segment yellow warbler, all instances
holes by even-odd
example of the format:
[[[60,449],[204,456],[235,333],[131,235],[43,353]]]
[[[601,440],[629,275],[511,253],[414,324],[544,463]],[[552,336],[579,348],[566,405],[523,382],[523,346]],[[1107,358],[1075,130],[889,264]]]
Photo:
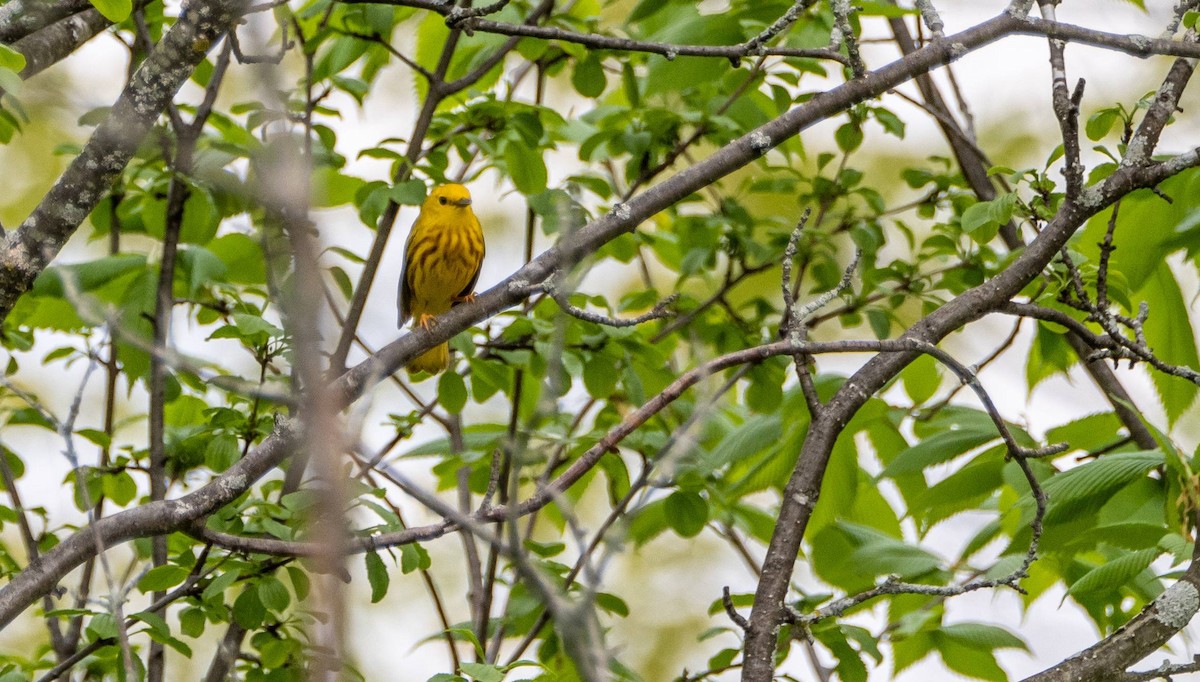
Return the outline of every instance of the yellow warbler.
[[[456,303],[472,300],[485,251],[484,238],[480,224],[471,207],[471,197],[467,188],[459,184],[447,184],[438,187],[425,199],[405,246],[405,260],[399,284],[399,327],[412,317],[414,326],[429,327],[435,316],[445,313]],[[411,373],[427,372],[435,375],[449,366],[449,344],[443,343],[412,360],[406,368]]]

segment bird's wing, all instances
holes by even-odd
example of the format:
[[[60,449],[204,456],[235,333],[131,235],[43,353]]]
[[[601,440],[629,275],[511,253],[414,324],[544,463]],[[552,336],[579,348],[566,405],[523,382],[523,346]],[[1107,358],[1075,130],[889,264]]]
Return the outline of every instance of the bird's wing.
[[[408,275],[410,267],[410,258],[413,236],[416,231],[416,224],[415,222],[406,241],[404,252],[405,256],[399,281],[398,300],[398,328],[402,328],[411,316],[411,298],[412,294],[408,282]]]
[[[486,242],[481,239],[480,244],[480,254],[473,273],[467,285],[458,293],[457,298],[461,299],[473,293],[479,277],[486,250]],[[477,229],[482,229],[478,227],[478,222],[476,219],[476,225]]]

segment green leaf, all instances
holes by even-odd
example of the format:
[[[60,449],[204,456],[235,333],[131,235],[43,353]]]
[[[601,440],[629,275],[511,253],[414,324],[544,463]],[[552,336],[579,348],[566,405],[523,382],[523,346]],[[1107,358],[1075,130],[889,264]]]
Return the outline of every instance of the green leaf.
[[[1133,481],[1140,479],[1149,471],[1164,464],[1166,459],[1161,451],[1137,451],[1106,455],[1057,475],[1044,482],[1042,486],[1050,501],[1047,520],[1066,518],[1083,511],[1097,509],[1110,499],[1112,495]],[[1026,504],[1032,506],[1031,499],[1026,495]]]
[[[1085,126],[1085,131],[1088,138],[1093,141],[1098,141],[1105,137],[1116,123],[1121,119],[1120,110],[1113,108],[1107,108],[1093,113],[1088,119]]]
[[[365,554],[365,561],[368,579],[371,589],[371,603],[378,603],[386,595],[390,582],[390,577],[384,562],[377,552],[372,551]]]
[[[453,371],[446,371],[441,374],[438,383],[438,392],[439,402],[449,413],[456,414],[460,413],[467,402],[468,394],[465,383],[461,375]]]
[[[83,292],[93,291],[128,273],[143,271],[146,265],[146,256],[138,255],[124,254],[105,257],[79,264],[50,267],[43,271],[34,282],[32,293],[37,296],[64,297],[68,288]]]
[[[182,610],[179,615],[180,631],[184,635],[195,638],[200,637],[203,633],[207,624],[207,620],[203,608],[193,607],[189,607]]]
[[[941,383],[941,368],[936,359],[929,355],[921,354],[901,372],[901,378],[905,391],[915,405],[921,405],[933,397]]]
[[[970,235],[985,226],[994,227],[1007,223],[1011,218],[1017,196],[1013,193],[1009,193],[990,201],[981,201],[967,208],[963,213],[961,219],[961,228]]]
[[[597,53],[589,52],[588,56],[583,60],[576,62],[572,78],[572,83],[577,91],[585,97],[594,98],[602,94],[606,86],[606,79],[600,58]]]
[[[904,139],[906,124],[899,117],[889,110],[882,108],[874,108],[872,111],[876,119],[887,132],[900,139]]]
[[[476,452],[493,449],[507,433],[507,428],[501,424],[480,424],[466,427],[463,434],[463,446],[465,450]],[[429,456],[444,456],[450,453],[450,443],[448,439],[442,438],[417,446],[402,456],[406,458]]]
[[[132,12],[132,0],[91,0],[91,3],[105,18],[114,23],[118,23],[122,22],[130,16]]]
[[[138,582],[138,588],[141,592],[146,593],[163,591],[180,584],[187,578],[189,571],[179,566],[165,565],[153,568],[144,575]]]
[[[421,205],[425,201],[427,189],[423,181],[418,180],[411,180],[394,184],[388,192],[388,197],[397,204],[417,206]]]
[[[617,369],[617,359],[606,353],[596,353],[584,364],[583,373],[583,382],[590,396],[602,400],[607,400],[612,394],[616,387],[619,376]]]
[[[1162,554],[1162,550],[1155,547],[1127,553],[1115,559],[1108,561],[1086,573],[1073,583],[1068,590],[1068,594],[1078,600],[1082,596],[1112,592],[1124,586],[1149,567],[1156,558]]]
[[[232,610],[233,620],[242,627],[252,631],[262,625],[266,617],[266,610],[259,597],[257,590],[247,588],[235,599]]]
[[[1075,449],[1088,451],[1110,446],[1122,437],[1117,431],[1123,427],[1115,413],[1110,411],[1089,415],[1050,429],[1046,433],[1046,441],[1052,443],[1067,442]]]
[[[784,372],[780,363],[767,361],[751,369],[748,377],[750,381],[745,394],[745,402],[753,411],[763,414],[770,414],[776,412],[783,399],[783,390]]]
[[[266,280],[266,274],[264,257],[260,244],[246,234],[232,233],[216,238],[204,247],[226,265],[226,272],[222,275],[232,282],[243,284],[263,284]]]
[[[858,651],[852,647],[843,631],[838,627],[819,627],[813,629],[812,633],[820,643],[826,647],[838,661],[836,668],[838,679],[844,682],[865,682],[868,678],[868,671]]]
[[[668,0],[640,0],[634,8],[625,21],[631,23],[635,23],[643,20],[653,15],[668,5]]]
[[[851,122],[841,125],[835,132],[835,140],[839,149],[845,153],[849,153],[857,149],[861,144],[863,140],[863,133],[859,124]]]
[[[1005,483],[1003,477],[1005,446],[1001,444],[982,453],[960,469],[912,498],[909,504],[909,513],[922,519],[927,523],[933,523],[944,519],[953,514],[973,508],[980,504]]]
[[[596,605],[605,611],[622,617],[626,617],[631,613],[627,603],[623,600],[615,595],[598,591],[595,596]]]
[[[215,577],[202,592],[202,598],[206,601],[223,594],[227,590],[237,581],[241,574],[241,569],[234,568]]]
[[[865,574],[874,576],[895,574],[903,578],[914,578],[928,573],[941,565],[941,560],[922,548],[880,535],[863,544],[853,551],[849,557],[849,564]]]
[[[1150,316],[1144,326],[1147,343],[1158,358],[1167,363],[1183,367],[1200,368],[1200,361],[1191,320],[1192,306],[1186,301],[1170,267],[1163,261],[1147,279],[1139,293],[1149,304]],[[1199,387],[1192,382],[1157,371],[1151,371],[1150,375],[1168,418],[1168,424],[1173,425],[1195,401]]]
[[[704,528],[707,523],[709,516],[708,504],[699,493],[687,491],[676,491],[666,498],[664,505],[665,518],[670,527],[683,537],[688,538],[698,535]]]
[[[880,474],[880,478],[895,478],[903,475],[922,471],[927,467],[948,461],[971,450],[1000,437],[994,426],[970,424],[956,430],[944,431],[922,441],[901,452]]]
[[[504,162],[509,175],[518,191],[527,195],[537,194],[546,190],[547,186],[547,171],[544,160],[538,151],[531,149],[522,141],[510,141],[504,147]]]
[[[934,632],[934,641],[944,663],[953,671],[973,679],[986,680],[990,682],[1008,682],[1008,676],[998,664],[993,653],[989,650],[967,645],[955,639],[943,636],[942,632]]]
[[[706,476],[735,461],[749,459],[767,450],[777,447],[782,436],[781,416],[777,414],[770,415],[755,415],[741,424],[730,428],[727,434],[717,446],[709,451],[701,452],[694,463],[695,470],[702,475]]]
[[[134,500],[138,492],[137,484],[127,471],[122,470],[114,473],[106,473],[102,479],[102,491],[106,497],[119,506],[125,506]]]
[[[414,543],[401,546],[401,569],[403,574],[408,574],[416,570],[425,570],[431,567],[431,559],[427,551],[420,544]]]
[[[188,294],[193,296],[205,285],[210,285],[224,281],[228,268],[224,261],[207,249],[197,246],[190,246],[181,250],[179,254],[180,273],[186,277]]]
[[[278,614],[282,614],[287,608],[291,601],[291,597],[285,585],[277,578],[272,575],[268,575],[257,581],[256,588],[259,600],[264,607]]]
[[[1200,190],[1200,171],[1191,169],[1166,180],[1157,186],[1158,194],[1145,190],[1135,192],[1123,198],[1120,203],[1115,237],[1119,245],[1127,239],[1136,239],[1137,247],[1119,248],[1112,252],[1110,260],[1110,274],[1124,276],[1131,291],[1139,291],[1157,270],[1168,267],[1166,256],[1184,246],[1173,241],[1177,238],[1176,228],[1183,222],[1186,212],[1195,206],[1195,198]],[[1077,249],[1085,254],[1093,263],[1098,261],[1099,250],[1097,245],[1102,241],[1111,219],[1111,210],[1105,210],[1092,217],[1073,243]],[[1160,320],[1168,320],[1169,311],[1162,311]],[[1157,314],[1151,300],[1152,321]],[[1174,203],[1166,201],[1162,196],[1174,197]],[[1148,321],[1147,328],[1154,323]]]
[[[241,454],[236,437],[230,434],[218,434],[210,439],[205,449],[204,458],[206,466],[217,472],[224,472],[238,460]]]
[[[23,54],[6,45],[0,45],[0,68],[7,69],[17,74],[26,67],[26,59]]]
[[[86,629],[93,641],[104,639],[114,639],[118,636],[118,631],[115,620],[111,614],[105,613],[100,613],[92,617],[89,622]]]
[[[1024,651],[1029,651],[1028,645],[1020,638],[1003,627],[982,623],[968,622],[944,626],[940,629],[942,634],[965,645],[990,650],[1005,648],[1018,649]]]
[[[460,664],[460,670],[472,680],[479,682],[503,682],[505,677],[505,673],[495,666],[481,663],[464,662]]]
[[[1026,361],[1026,381],[1030,391],[1042,381],[1056,374],[1065,374],[1075,363],[1079,362],[1079,358],[1070,347],[1062,331],[1054,329],[1046,323],[1038,321],[1035,328],[1035,337]]]
[[[321,208],[330,208],[345,205],[354,201],[358,193],[366,183],[362,179],[340,173],[337,169],[327,166],[321,166],[313,169],[311,202],[314,207]]]

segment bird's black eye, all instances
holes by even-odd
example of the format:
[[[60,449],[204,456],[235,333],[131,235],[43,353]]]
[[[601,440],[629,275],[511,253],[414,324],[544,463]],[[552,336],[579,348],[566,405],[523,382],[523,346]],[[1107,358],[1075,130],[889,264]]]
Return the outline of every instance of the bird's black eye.
[[[443,196],[444,197],[439,197],[439,203],[443,205],[447,205],[447,198]]]

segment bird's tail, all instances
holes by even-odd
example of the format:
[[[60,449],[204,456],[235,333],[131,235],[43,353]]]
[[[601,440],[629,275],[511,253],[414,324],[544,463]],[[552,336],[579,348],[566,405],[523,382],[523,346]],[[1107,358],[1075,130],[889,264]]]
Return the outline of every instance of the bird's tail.
[[[448,343],[441,343],[408,363],[407,368],[410,375],[415,375],[421,372],[436,374],[445,370],[449,365],[449,352]]]

